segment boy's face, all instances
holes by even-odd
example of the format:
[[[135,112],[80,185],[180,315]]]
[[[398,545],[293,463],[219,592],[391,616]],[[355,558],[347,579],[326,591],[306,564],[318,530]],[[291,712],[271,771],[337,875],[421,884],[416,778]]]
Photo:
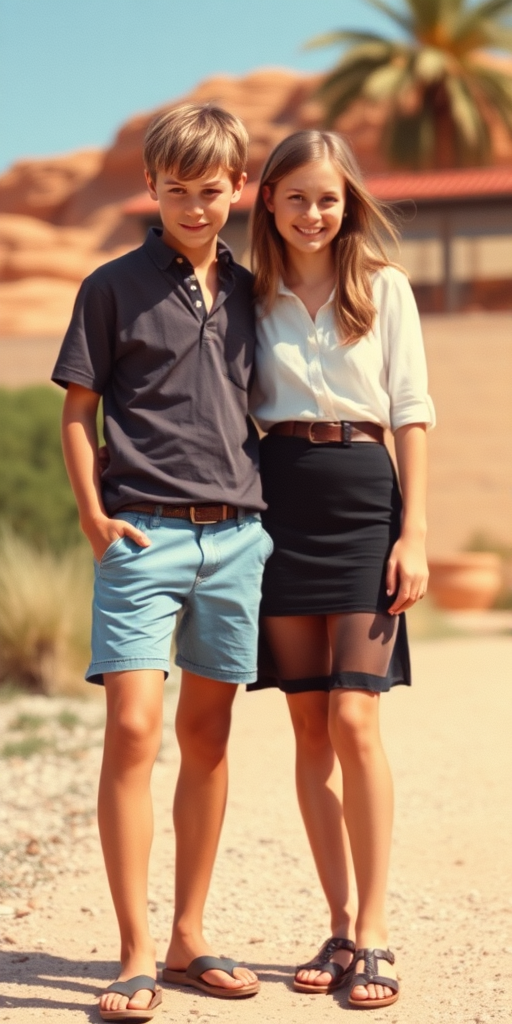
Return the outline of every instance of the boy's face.
[[[189,180],[180,179],[172,169],[157,172],[155,181],[150,177],[149,172],[145,172],[146,180],[150,194],[159,204],[163,227],[163,241],[190,258],[193,264],[202,258],[216,242],[217,236],[227,221],[231,206],[239,200],[247,175],[243,174],[235,185],[228,172],[220,167],[209,171],[200,178]]]

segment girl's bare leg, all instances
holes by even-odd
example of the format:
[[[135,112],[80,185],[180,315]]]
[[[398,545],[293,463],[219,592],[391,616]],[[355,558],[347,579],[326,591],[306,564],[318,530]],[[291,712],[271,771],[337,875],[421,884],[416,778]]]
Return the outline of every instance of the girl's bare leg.
[[[344,782],[344,810],[350,840],[358,891],[358,914],[356,924],[356,947],[387,948],[388,938],[385,903],[393,813],[393,789],[389,767],[380,737],[379,718],[379,694],[356,690],[333,690],[330,695],[329,716],[329,730],[332,744],[340,760]],[[378,985],[354,987],[352,998],[364,1000],[378,999],[392,994],[391,989]],[[394,968],[385,961],[379,963],[380,973],[395,978]],[[364,965],[360,962],[355,965],[356,972],[364,970]]]
[[[203,937],[203,915],[225,812],[228,779],[227,748],[231,719],[231,709],[237,688],[234,684],[211,680],[183,670],[181,690],[176,717],[176,732],[181,754],[181,764],[174,800],[174,818],[176,838],[175,905],[172,934],[166,958],[166,965],[175,970],[185,970],[194,958],[214,952]],[[243,967],[235,969],[235,978],[221,971],[207,971],[202,976],[206,982],[230,988],[239,988],[258,979],[253,972]]]
[[[151,771],[161,743],[164,673],[156,670],[105,674],[107,717],[103,760],[99,786],[98,817],[101,840],[109,884],[119,925],[121,942],[121,970],[119,978],[125,980],[140,974],[155,976],[155,949],[149,930],[147,911],[147,885],[149,857],[153,834],[153,816],[150,789]],[[130,999],[114,993],[101,995],[100,1003],[104,1010],[147,1008],[153,996],[149,990],[140,990]]]
[[[355,910],[355,887],[349,842],[342,809],[342,778],[338,759],[333,750],[328,729],[329,696],[324,692],[308,691],[287,696],[296,742],[296,783],[299,804],[320,881],[330,910],[332,935],[354,938]],[[326,620],[324,616],[270,617],[264,621],[268,638],[283,678],[304,678],[328,675],[332,669]],[[317,970],[302,970],[297,973],[298,981],[322,985],[332,982],[331,976]],[[350,952],[339,951],[331,958],[345,968],[352,960]]]
[[[350,847],[342,809],[342,779],[339,762],[333,750],[328,733],[328,694],[308,692],[287,697],[296,738],[296,781],[299,804],[320,881],[330,910],[332,935],[355,939],[355,888]],[[297,980],[311,984],[328,985],[333,979],[324,972],[305,969],[297,973]],[[341,950],[333,955],[332,960],[347,968],[352,958],[350,952]]]

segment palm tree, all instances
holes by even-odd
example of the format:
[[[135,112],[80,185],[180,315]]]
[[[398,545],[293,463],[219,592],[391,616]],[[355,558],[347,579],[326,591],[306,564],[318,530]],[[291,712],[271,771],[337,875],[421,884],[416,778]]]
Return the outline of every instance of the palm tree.
[[[393,41],[373,32],[337,31],[315,38],[306,46],[315,47],[338,44],[349,48],[320,87],[319,96],[326,108],[329,126],[357,99],[386,101],[389,111],[382,142],[392,165],[411,168],[462,166],[487,163],[491,157],[490,119],[497,116],[512,136],[512,75],[499,67],[499,62],[482,59],[482,49],[512,51],[512,30],[500,19],[512,10],[512,0],[484,0],[478,4],[465,0],[401,0],[403,10],[393,7],[384,0],[365,0],[373,7],[387,15],[405,33],[404,41]]]

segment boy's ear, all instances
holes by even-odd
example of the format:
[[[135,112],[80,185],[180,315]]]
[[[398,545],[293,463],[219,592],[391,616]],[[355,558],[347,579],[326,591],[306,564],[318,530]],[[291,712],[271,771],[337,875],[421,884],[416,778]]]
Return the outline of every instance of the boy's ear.
[[[237,203],[240,199],[242,192],[244,186],[247,180],[247,173],[243,172],[238,182],[233,185],[233,194],[230,201],[232,204]]]
[[[156,191],[155,184],[151,176],[149,171],[145,168],[144,173],[147,187],[151,197],[154,201],[158,201],[158,196]]]
[[[270,186],[266,185],[262,185],[262,197],[265,204],[269,212],[274,212],[274,205],[272,197],[272,192]]]

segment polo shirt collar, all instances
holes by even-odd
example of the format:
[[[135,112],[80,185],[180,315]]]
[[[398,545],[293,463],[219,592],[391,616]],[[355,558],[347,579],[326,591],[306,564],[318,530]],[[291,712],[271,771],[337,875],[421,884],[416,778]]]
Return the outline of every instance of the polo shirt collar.
[[[151,227],[148,232],[144,245],[153,261],[159,269],[164,270],[168,269],[175,260],[180,257],[180,253],[172,247],[167,245],[162,239],[163,229],[158,227]],[[227,265],[233,265],[234,261],[232,253],[229,247],[219,238],[217,246],[217,256],[218,260]]]

